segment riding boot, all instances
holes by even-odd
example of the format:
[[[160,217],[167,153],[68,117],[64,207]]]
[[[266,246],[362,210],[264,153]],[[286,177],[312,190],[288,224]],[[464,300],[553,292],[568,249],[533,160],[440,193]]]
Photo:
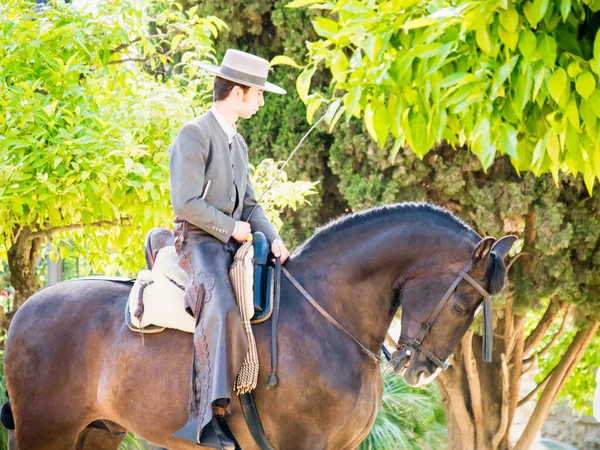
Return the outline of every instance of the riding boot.
[[[225,407],[215,405],[222,405],[222,401],[227,402],[227,399],[220,399],[214,402],[212,419],[206,424],[202,430],[199,430],[199,426],[198,419],[194,417],[190,417],[186,425],[173,436],[193,442],[202,446],[219,450],[236,450],[236,443],[226,434],[231,432],[225,420]]]
[[[219,440],[223,450],[236,450],[236,445],[234,441],[228,437],[224,429],[228,431],[231,435],[231,432],[225,420],[225,407],[221,406],[216,406],[222,404],[221,402],[227,403],[227,399],[219,399],[214,402],[213,411],[213,417],[210,424],[212,425],[217,437]]]

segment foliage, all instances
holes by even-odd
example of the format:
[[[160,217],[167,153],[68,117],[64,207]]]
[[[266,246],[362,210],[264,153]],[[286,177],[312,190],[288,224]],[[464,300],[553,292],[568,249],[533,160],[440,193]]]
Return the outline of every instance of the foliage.
[[[0,161],[0,254],[7,250],[21,227],[59,231],[98,225],[104,227],[87,251],[100,263],[105,263],[106,248],[126,248],[129,239],[155,225],[169,222],[167,162],[166,148],[180,125],[201,105],[205,91],[198,88],[199,81],[189,82],[196,70],[194,61],[211,53],[211,38],[223,24],[218,19],[197,17],[192,11],[183,14],[171,0],[133,4],[127,1],[99,2],[95,12],[79,11],[60,1],[40,10],[33,8],[34,1],[11,0],[0,7],[0,94],[0,133],[3,149]],[[161,46],[172,45],[171,54],[184,51],[189,64],[182,64],[166,83],[146,70],[164,71],[173,62],[169,52],[161,52]],[[120,257],[119,266],[130,269],[136,260],[131,252]],[[151,25],[157,34],[151,36],[146,32]],[[151,5],[162,7],[157,14]],[[131,61],[144,62],[142,66]]]
[[[445,443],[446,432],[444,412],[436,385],[430,385],[423,389],[413,389],[406,385],[402,378],[393,372],[384,373],[384,391],[381,408],[369,435],[358,447],[362,450],[420,450],[425,448],[437,449]]]
[[[362,116],[370,136],[383,147],[389,134],[396,140],[392,152],[407,143],[421,159],[442,139],[454,146],[469,145],[487,171],[497,155],[508,155],[518,171],[532,170],[537,176],[549,171],[557,184],[560,171],[583,175],[588,191],[592,192],[595,178],[600,177],[600,90],[597,86],[600,73],[600,37],[597,18],[600,5],[596,0],[578,1],[471,1],[445,2],[337,0],[333,2],[296,0],[289,7],[309,5],[330,11],[329,17],[318,17],[311,23],[321,39],[308,44],[307,64],[297,80],[297,91],[310,109],[329,97],[317,89],[309,96],[312,74],[323,64],[331,71],[333,90],[343,94],[343,105],[338,114],[349,118]]]
[[[146,231],[155,225],[169,226],[172,217],[168,188],[168,146],[183,123],[203,111],[210,97],[206,79],[198,70],[198,60],[213,57],[211,39],[226,25],[214,16],[199,17],[196,8],[183,12],[179,4],[170,0],[147,1],[142,5],[124,0],[116,2],[99,2],[95,11],[78,10],[60,2],[44,9],[35,9],[30,1],[12,0],[0,8],[0,103],[3,113],[0,117],[0,137],[4,151],[0,158],[0,259],[23,226],[50,232],[55,237],[54,248],[65,260],[69,255],[85,257],[96,273],[134,273],[142,264],[141,242]],[[280,208],[287,204],[277,190],[280,185],[287,191],[297,188],[292,204],[297,206],[305,188],[290,182],[276,185],[272,194],[279,200],[267,199]],[[91,239],[90,226],[98,226]],[[269,172],[265,165],[260,174]]]

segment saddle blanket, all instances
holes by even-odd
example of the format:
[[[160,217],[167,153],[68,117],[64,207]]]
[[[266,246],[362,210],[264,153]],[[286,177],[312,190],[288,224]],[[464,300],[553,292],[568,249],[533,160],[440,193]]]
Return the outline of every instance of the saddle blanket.
[[[178,265],[178,258],[174,246],[163,247],[158,253],[152,271],[146,270],[140,272],[130,294],[127,309],[128,323],[134,332],[150,325],[163,328],[171,328],[190,333],[194,333],[194,318],[185,311],[184,290],[188,282],[188,274]],[[143,313],[140,320],[135,314],[138,309],[140,290],[145,285],[143,292]]]
[[[145,270],[139,273],[130,294],[126,309],[126,319],[128,327],[133,331],[145,333],[155,333],[170,328],[194,334],[195,326],[194,318],[185,310],[184,292],[189,280],[187,273],[179,266],[175,246],[166,246],[158,252],[152,270]],[[249,349],[233,387],[240,395],[256,388],[259,366],[257,348],[250,321],[254,313],[253,292],[253,264],[254,250],[251,242],[246,242],[236,253],[230,272],[230,276],[249,344]]]

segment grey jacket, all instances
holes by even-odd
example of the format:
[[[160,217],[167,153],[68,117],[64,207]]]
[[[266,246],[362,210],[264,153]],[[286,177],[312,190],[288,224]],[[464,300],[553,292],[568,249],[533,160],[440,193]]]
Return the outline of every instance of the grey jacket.
[[[230,151],[227,135],[212,112],[208,111],[184,125],[169,150],[171,201],[176,216],[198,227],[225,243],[232,237],[237,219],[245,221],[257,202],[248,169],[248,156],[246,143],[239,133],[234,136]],[[252,231],[262,231],[271,243],[280,238],[274,226],[269,221],[259,204],[250,221]],[[236,189],[239,196],[238,206],[234,209],[236,201]]]

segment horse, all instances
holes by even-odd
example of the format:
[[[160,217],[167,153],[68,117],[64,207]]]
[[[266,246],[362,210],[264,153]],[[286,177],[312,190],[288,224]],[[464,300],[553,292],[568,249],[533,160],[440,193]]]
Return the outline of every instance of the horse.
[[[401,341],[410,343],[396,367],[410,386],[421,386],[431,382],[473,321],[477,308],[483,302],[481,290],[457,276],[467,267],[469,276],[491,293],[501,292],[506,280],[505,258],[515,238],[483,238],[444,208],[425,203],[399,203],[344,216],[323,227],[295,251],[284,266],[310,296],[358,341],[347,338],[310,304],[288,278],[282,277],[279,323],[277,332],[279,385],[266,391],[271,348],[269,321],[253,327],[261,363],[258,387],[253,394],[266,436],[277,450],[356,449],[371,429],[381,403],[383,388],[380,366],[360,346],[378,355],[395,314],[401,308]],[[195,445],[172,436],[188,419],[190,372],[193,352],[192,335],[173,330],[145,336],[144,340],[127,328],[123,315],[132,284],[107,280],[72,280],[45,287],[30,297],[14,316],[6,341],[5,374],[16,445],[19,450],[117,449],[127,430],[165,449],[198,449]],[[232,400],[227,422],[243,450],[258,449],[247,427],[239,403]]]

